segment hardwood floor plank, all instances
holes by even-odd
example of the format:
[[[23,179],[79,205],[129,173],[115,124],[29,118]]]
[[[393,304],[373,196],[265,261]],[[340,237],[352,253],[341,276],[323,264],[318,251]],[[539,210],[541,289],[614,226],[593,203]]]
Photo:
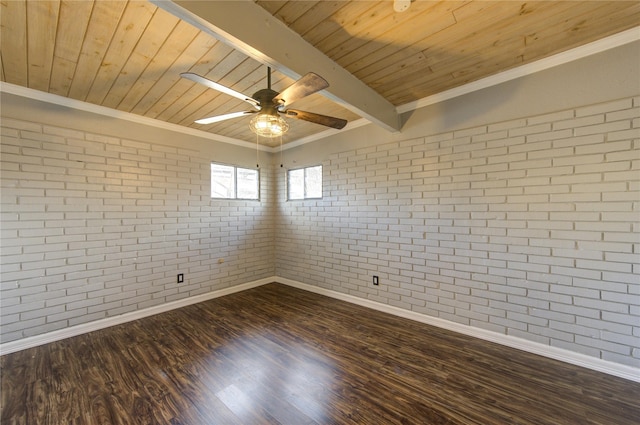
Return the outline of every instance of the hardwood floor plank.
[[[0,423],[6,424],[293,424],[297,425],[350,424],[637,424],[640,417],[640,384],[462,335],[278,284],[271,284],[96,332],[7,355],[1,357]]]

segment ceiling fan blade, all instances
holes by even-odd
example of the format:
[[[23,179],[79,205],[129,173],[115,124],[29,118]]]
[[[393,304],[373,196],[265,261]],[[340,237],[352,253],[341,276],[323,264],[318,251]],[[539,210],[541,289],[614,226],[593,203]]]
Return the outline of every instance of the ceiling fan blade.
[[[285,116],[303,120],[314,123],[337,129],[341,129],[345,127],[347,123],[347,120],[319,114],[304,111],[296,110],[292,110],[290,109],[283,112]]]
[[[192,81],[221,92],[246,102],[252,105],[255,109],[260,110],[260,103],[256,100],[232,89],[218,83],[212,81],[206,78],[194,73],[187,72],[179,74],[182,77],[188,79]]]
[[[273,98],[273,102],[286,106],[291,104],[295,101],[329,87],[329,83],[322,77],[312,72],[305,75],[284,90],[279,94]]]
[[[196,120],[195,123],[200,124],[210,124],[230,119],[236,118],[247,115],[253,114],[257,111],[243,111],[239,112],[235,112],[217,116]]]

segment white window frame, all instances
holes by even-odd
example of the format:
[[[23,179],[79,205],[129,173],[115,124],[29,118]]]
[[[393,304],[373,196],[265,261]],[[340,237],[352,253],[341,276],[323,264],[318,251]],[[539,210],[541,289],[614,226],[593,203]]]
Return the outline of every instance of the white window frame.
[[[222,200],[260,200],[260,174],[259,170],[236,166],[234,165],[215,162],[211,162],[210,169],[211,174],[210,175],[210,193],[211,199]],[[214,181],[214,166],[229,168],[233,170],[233,176],[231,196],[214,196],[213,190],[215,182]],[[238,177],[239,171],[246,171],[255,172],[256,176],[256,197],[252,198],[238,197]]]
[[[323,195],[323,169],[322,165],[312,165],[314,166],[303,167],[292,169],[287,170],[287,177],[286,181],[287,185],[287,201],[298,201],[314,199],[322,199]],[[314,168],[320,168],[320,196],[312,196],[308,195],[307,190],[307,182],[308,170]],[[298,172],[303,169],[303,197],[291,198],[291,189],[290,176],[292,172]]]

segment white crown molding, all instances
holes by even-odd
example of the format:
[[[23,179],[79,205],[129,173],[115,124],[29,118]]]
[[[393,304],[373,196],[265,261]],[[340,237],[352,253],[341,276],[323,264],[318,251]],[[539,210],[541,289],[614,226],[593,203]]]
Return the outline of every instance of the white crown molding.
[[[255,144],[240,140],[162,121],[81,101],[0,81],[0,93],[6,93],[34,100],[109,117],[126,120],[131,122],[202,138],[252,149],[256,148]],[[327,129],[327,130],[305,137],[284,145],[282,149],[284,150],[322,139],[336,133],[341,130]],[[372,123],[364,118],[348,123],[343,132],[352,129]],[[259,144],[259,151],[274,153],[280,152],[280,147],[270,147]]]
[[[69,108],[77,110],[129,121],[135,123],[206,139],[248,148],[255,149],[256,145],[245,141],[211,133],[130,113],[65,97],[58,95],[40,91],[4,82],[0,82],[0,93],[6,93],[26,98]],[[267,147],[260,145],[259,150],[270,152],[272,148]]]
[[[633,42],[640,40],[640,26],[616,34],[576,48],[524,65],[442,92],[397,107],[397,112],[401,114],[458,97],[464,95],[532,74],[602,52]]]
[[[640,26],[638,26],[582,46],[515,68],[434,95],[401,105],[396,108],[398,115],[451,99],[529,75],[633,42],[640,40]],[[0,93],[4,92],[23,97],[79,110],[89,112],[168,130],[215,141],[255,149],[255,145],[245,141],[182,126],[101,106],[4,82],[0,82]],[[287,143],[281,148],[285,150],[290,149],[328,137],[338,132],[339,130],[330,129]],[[363,118],[349,123],[342,132],[372,124],[369,120]],[[275,153],[279,151],[281,147],[267,147],[260,144],[259,149],[264,152]]]
[[[364,118],[362,118],[355,121],[349,122],[346,127],[341,130],[333,129],[331,128],[315,134],[298,139],[296,141],[290,142],[284,145],[282,149],[285,150],[300,146],[309,143],[325,138],[338,133],[339,132],[343,132],[367,125],[372,124],[370,121]],[[273,148],[275,152],[279,151],[279,148]]]
[[[196,296],[163,304],[124,314],[66,328],[35,336],[0,344],[0,355],[3,355],[61,340],[133,321],[205,301],[264,285],[276,281],[276,277],[269,277],[219,290],[214,291]]]
[[[571,351],[487,330],[461,324],[392,306],[319,287],[280,277],[276,277],[275,282],[344,301],[418,322],[470,336],[560,361],[622,378],[636,382],[640,382],[640,369],[607,361]]]

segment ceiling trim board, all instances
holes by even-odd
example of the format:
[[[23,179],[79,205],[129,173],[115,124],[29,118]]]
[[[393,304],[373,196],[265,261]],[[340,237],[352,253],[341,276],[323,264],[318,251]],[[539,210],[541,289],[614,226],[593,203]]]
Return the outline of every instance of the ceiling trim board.
[[[269,65],[293,79],[297,79],[308,72],[312,71],[323,76],[331,86],[319,93],[349,110],[393,133],[400,132],[401,121],[395,106],[339,65],[253,1],[245,0],[218,2],[209,2],[186,0],[167,1],[163,0],[150,0],[157,6],[202,30],[258,61]]]
[[[618,47],[640,40],[640,26],[638,26],[602,39],[554,55],[531,63],[527,64],[451,89],[397,107],[397,112],[401,114],[477,91],[542,71]]]
[[[358,128],[363,126],[372,124],[370,121],[364,118],[362,118],[355,121],[349,122],[342,130],[332,129],[328,129],[318,133],[305,137],[296,140],[285,144],[282,149],[285,150],[293,148],[325,138],[339,133]],[[280,148],[273,148],[276,149]]]
[[[255,144],[240,140],[166,122],[155,119],[117,110],[102,106],[24,87],[4,82],[0,82],[0,93],[6,93],[22,97],[73,109],[96,114],[113,118],[122,119],[131,122],[180,133],[210,140],[239,146],[252,149],[257,149]],[[274,148],[259,145],[259,150],[266,152],[275,152]]]
[[[397,107],[397,112],[401,114],[500,84],[508,81],[544,70],[633,42],[640,41],[640,26],[639,26],[599,40],[508,71],[483,79]],[[111,117],[124,119],[128,121],[181,133],[214,141],[255,149],[255,145],[252,143],[146,117],[48,93],[0,81],[0,93],[4,92],[27,98]],[[331,129],[285,144],[282,149],[286,150],[322,139],[337,133],[337,130]],[[371,124],[367,119],[361,119],[350,123],[341,132]],[[275,153],[280,151],[280,147],[269,147],[260,145],[259,149],[264,152]]]

